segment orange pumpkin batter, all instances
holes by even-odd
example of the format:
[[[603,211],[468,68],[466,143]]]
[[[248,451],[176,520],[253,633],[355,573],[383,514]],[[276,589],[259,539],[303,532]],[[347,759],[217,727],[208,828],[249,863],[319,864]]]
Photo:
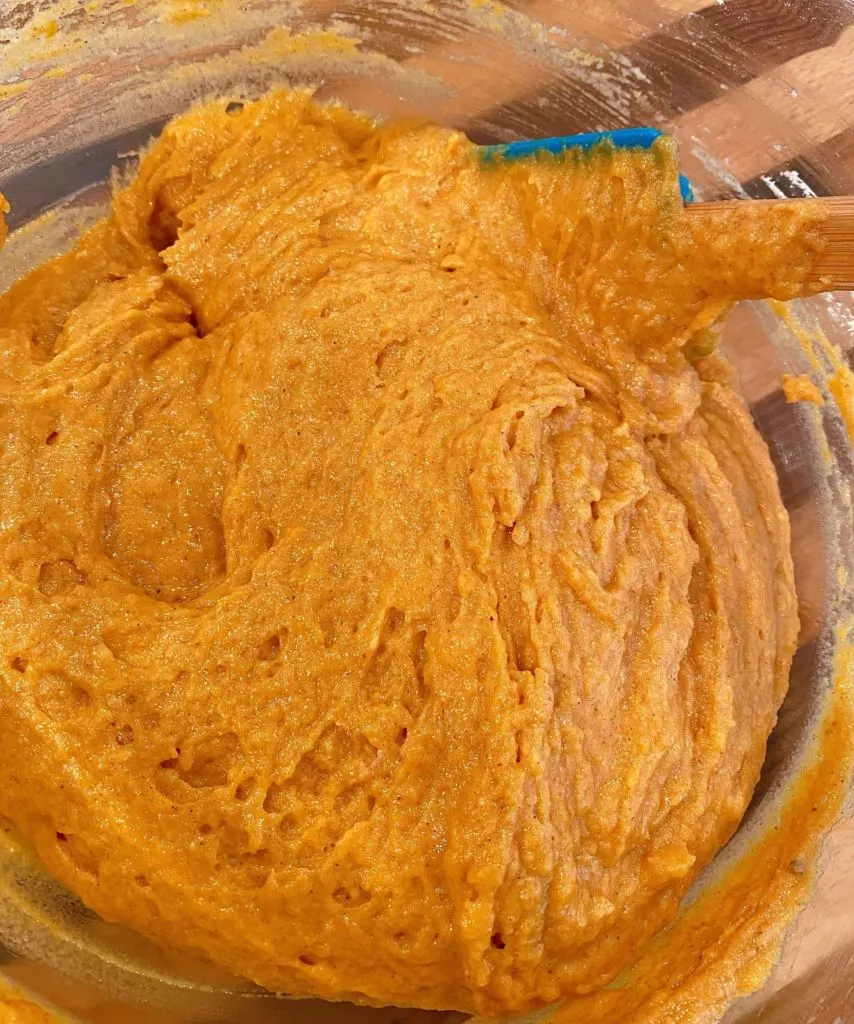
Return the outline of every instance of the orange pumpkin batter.
[[[37,269],[0,299],[0,811],[30,837],[51,871],[101,914],[165,943],[194,949],[276,991],[506,1014],[607,985],[673,916],[688,885],[736,828],[755,785],[798,633],[787,523],[769,458],[708,330],[738,298],[799,293],[812,263],[815,239],[803,208],[781,208],[736,238],[723,218],[690,222],[678,201],[675,152],[663,141],[648,152],[595,151],[587,157],[484,167],[464,136],[432,125],[377,125],[345,109],[316,107],[306,93],[275,92],[233,114],[215,103],[170,123],[103,220],[69,253]]]

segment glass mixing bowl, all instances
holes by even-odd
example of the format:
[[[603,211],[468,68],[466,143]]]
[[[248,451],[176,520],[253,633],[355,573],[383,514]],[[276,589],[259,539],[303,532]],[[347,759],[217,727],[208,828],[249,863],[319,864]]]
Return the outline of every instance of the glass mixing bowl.
[[[12,236],[0,259],[0,289],[62,247],[103,210],[110,181],[170,116],[206,95],[247,96],[278,82],[313,85],[319,94],[388,116],[419,115],[460,128],[478,143],[652,123],[678,136],[685,170],[704,199],[854,193],[854,7],[846,0],[664,0],[513,0],[505,6],[486,0],[242,0],[4,0],[0,5],[0,188],[10,200]],[[851,699],[847,669],[852,540],[850,435],[854,409],[840,381],[854,342],[854,305],[846,294],[801,302],[788,320],[761,303],[740,306],[724,327],[722,341],[775,461],[791,523],[803,631],[788,694],[768,750],[765,770],[743,827],[690,893],[685,905],[695,906],[721,886],[734,865],[749,865],[756,842],[786,820],[781,809],[824,749],[820,742]],[[92,1024],[174,1024],[179,1021],[440,1024],[464,1016],[278,999],[193,958],[162,950],[96,917],[43,873],[17,836],[0,822],[0,974],[44,1004]],[[814,892],[784,940],[782,954],[758,994],[736,1001],[726,1013],[727,1024],[843,1024],[854,1019],[854,810],[850,802],[824,841]],[[762,984],[777,949],[773,935],[758,941],[753,973],[721,981],[706,1020],[717,1019],[736,996]],[[836,819],[849,778],[842,753],[820,767],[820,819]],[[810,372],[828,399],[821,408],[787,404],[779,384],[784,372]],[[813,846],[807,841],[786,868],[803,888],[810,883]],[[677,1019],[654,1001],[622,1019],[651,1022]],[[529,1020],[584,1020],[563,1007],[544,1011]]]

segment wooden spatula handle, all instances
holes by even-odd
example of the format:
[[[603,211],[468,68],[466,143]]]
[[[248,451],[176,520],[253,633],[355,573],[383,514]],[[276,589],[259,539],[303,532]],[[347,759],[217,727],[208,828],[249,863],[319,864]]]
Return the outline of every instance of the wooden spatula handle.
[[[745,212],[749,209],[759,212],[784,205],[807,204],[813,213],[818,207],[825,215],[812,224],[812,229],[818,232],[814,264],[805,283],[808,291],[854,290],[854,196],[820,198],[772,200],[736,200],[692,204],[685,207],[686,214],[693,218],[724,215],[737,204],[740,211]]]

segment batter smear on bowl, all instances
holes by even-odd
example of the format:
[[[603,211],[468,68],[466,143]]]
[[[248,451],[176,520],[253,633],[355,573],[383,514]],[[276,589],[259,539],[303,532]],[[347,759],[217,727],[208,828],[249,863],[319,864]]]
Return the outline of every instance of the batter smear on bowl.
[[[769,456],[713,343],[712,326],[738,298],[801,293],[815,242],[806,214],[782,208],[736,240],[714,217],[693,224],[682,212],[671,145],[484,167],[463,135],[430,125],[377,124],[344,108],[316,106],[307,93],[275,92],[230,114],[221,102],[172,121],[100,222],[68,253],[35,270],[0,299],[0,573],[0,811],[29,837],[50,870],[97,911],[165,944],[192,949],[272,989],[293,994],[505,1014],[608,984],[674,916],[684,891],[736,828],[750,798],[785,686],[798,628],[786,518]]]

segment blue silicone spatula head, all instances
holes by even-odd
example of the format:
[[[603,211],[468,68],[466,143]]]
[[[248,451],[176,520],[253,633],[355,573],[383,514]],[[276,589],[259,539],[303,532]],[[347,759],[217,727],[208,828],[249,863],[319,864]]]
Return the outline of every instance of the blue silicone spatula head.
[[[499,159],[504,160],[520,159],[543,152],[558,154],[571,149],[589,149],[602,142],[610,142],[615,148],[636,148],[647,149],[663,134],[659,129],[646,127],[641,127],[602,132],[596,132],[529,140],[524,140],[511,143],[490,145],[480,147],[482,157],[486,163]],[[689,181],[684,175],[680,175],[679,180],[680,191],[684,202],[690,203],[694,201],[693,189]]]

